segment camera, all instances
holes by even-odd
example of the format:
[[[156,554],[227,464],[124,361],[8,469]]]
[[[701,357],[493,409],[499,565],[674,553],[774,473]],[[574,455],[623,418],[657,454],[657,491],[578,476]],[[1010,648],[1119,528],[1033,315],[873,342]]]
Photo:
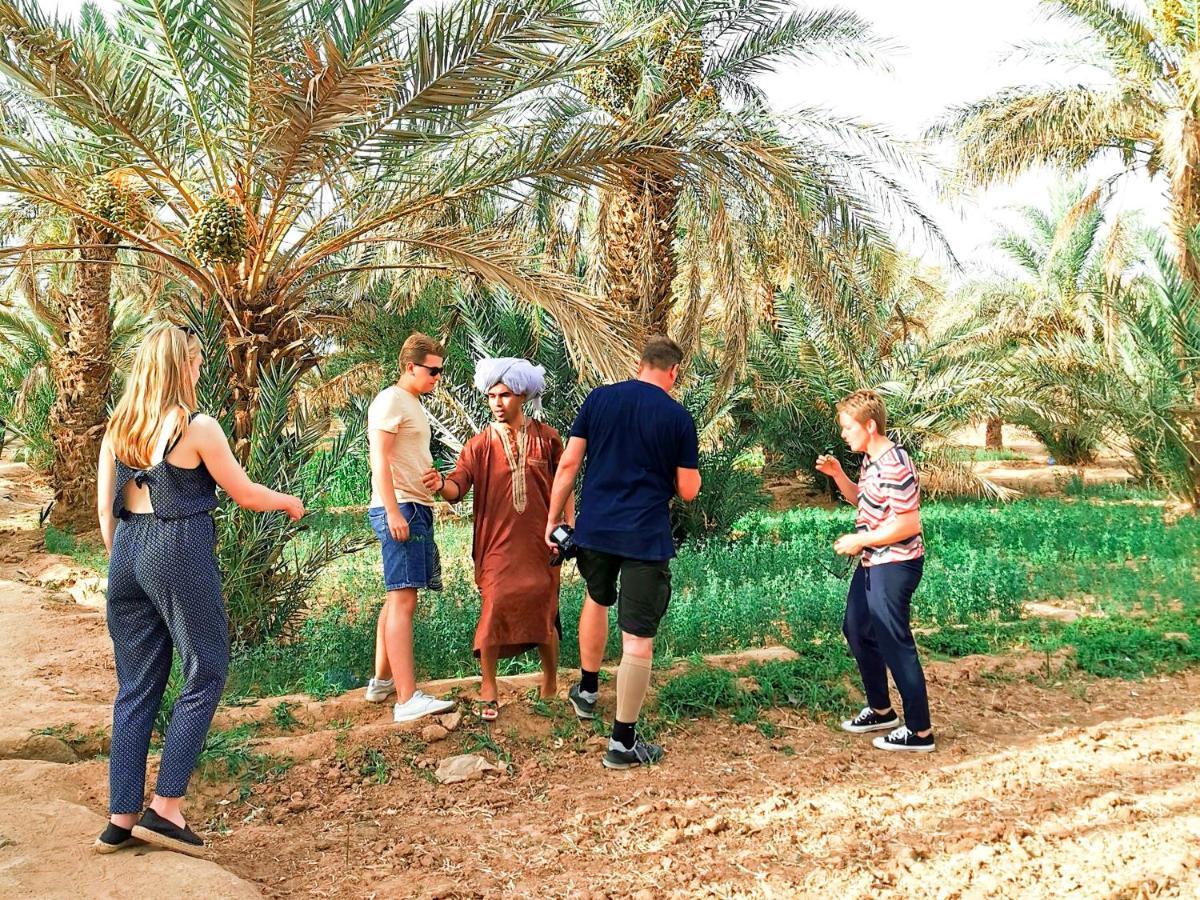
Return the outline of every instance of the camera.
[[[574,540],[574,530],[571,526],[564,524],[559,524],[551,533],[550,537],[556,546],[551,561],[551,566],[560,566],[565,560],[574,558],[578,550]]]

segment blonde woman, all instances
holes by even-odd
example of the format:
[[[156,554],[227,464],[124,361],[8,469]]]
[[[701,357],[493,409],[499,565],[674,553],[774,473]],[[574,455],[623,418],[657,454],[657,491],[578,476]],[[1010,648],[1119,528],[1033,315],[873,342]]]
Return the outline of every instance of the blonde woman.
[[[166,326],[153,330],[138,350],[127,386],[109,422],[99,459],[97,508],[103,538],[110,555],[107,620],[114,647],[118,687],[114,708],[110,758],[110,823],[94,844],[97,852],[110,853],[138,840],[193,855],[203,852],[203,842],[187,827],[180,806],[224,686],[229,658],[228,629],[215,553],[215,526],[210,514],[217,505],[215,489],[218,485],[240,506],[257,511],[283,511],[295,521],[305,513],[300,499],[251,482],[232,453],[218,421],[197,413],[195,388],[203,361],[199,341],[182,329]],[[152,728],[171,669],[173,649],[179,653],[183,682],[165,738],[154,797],[143,813],[147,753]]]

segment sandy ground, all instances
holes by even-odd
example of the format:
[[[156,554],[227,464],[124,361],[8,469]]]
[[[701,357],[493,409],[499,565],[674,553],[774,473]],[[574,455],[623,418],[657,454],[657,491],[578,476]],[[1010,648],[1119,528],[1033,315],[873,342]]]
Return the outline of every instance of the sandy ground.
[[[513,681],[494,727],[467,716],[447,733],[388,723],[389,710],[348,696],[295,706],[298,724],[285,731],[271,721],[271,701],[220,712],[219,725],[250,719],[263,722],[257,751],[294,761],[285,773],[258,784],[198,777],[190,804],[190,820],[211,845],[210,861],[199,861],[145,848],[100,858],[89,852],[106,804],[106,763],[100,759],[114,685],[102,608],[77,602],[67,574],[41,578],[63,560],[47,559],[36,542],[37,487],[19,467],[0,468],[0,606],[0,710],[0,832],[0,896],[620,897],[1200,897],[1200,672],[1136,682],[1090,680],[1043,656],[977,657],[927,666],[939,751],[929,756],[884,755],[858,738],[789,710],[771,711],[772,737],[727,718],[678,723],[661,735],[669,756],[655,768],[614,774],[599,766],[603,738],[577,725],[561,701],[536,709]],[[465,784],[438,784],[432,774],[444,757],[477,751],[502,769]],[[604,686],[601,703],[611,715],[611,686]]]
[[[1067,466],[1049,463],[1050,457],[1043,445],[1026,429],[1006,424],[1003,429],[1003,448],[1028,458],[1023,460],[979,461],[973,464],[974,470],[995,483],[1025,494],[1048,494],[1061,491],[1070,480],[1076,477],[1089,486],[1126,482],[1132,477],[1121,454],[1105,447],[1100,448],[1095,462],[1086,466]],[[955,436],[956,442],[965,447],[985,447],[984,426],[960,430]]]

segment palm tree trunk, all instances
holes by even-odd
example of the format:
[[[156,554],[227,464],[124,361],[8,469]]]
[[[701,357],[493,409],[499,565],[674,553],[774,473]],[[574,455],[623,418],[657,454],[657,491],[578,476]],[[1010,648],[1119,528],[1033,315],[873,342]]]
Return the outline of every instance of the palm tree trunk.
[[[317,362],[307,343],[303,339],[294,311],[281,310],[275,294],[271,293],[240,303],[229,304],[238,311],[242,326],[239,330],[226,321],[226,337],[232,374],[230,387],[233,416],[233,447],[235,454],[244,465],[248,459],[254,419],[258,406],[258,389],[261,375],[273,365],[297,364],[304,372]]]
[[[80,251],[82,261],[73,268],[73,289],[62,305],[65,333],[50,362],[58,394],[50,412],[49,427],[54,448],[52,479],[56,498],[50,521],[57,526],[81,531],[95,525],[96,472],[99,450],[106,423],[112,376],[110,288],[118,238],[110,231],[83,219],[74,225],[78,242],[86,248]]]
[[[988,418],[986,423],[985,434],[985,448],[998,450],[1003,448],[1003,419],[998,417]]]
[[[636,170],[605,189],[601,205],[602,214],[599,226],[603,231],[602,256],[610,300],[633,313],[647,333],[666,333],[672,307],[672,285],[678,270],[673,248],[679,187],[676,180],[658,172]]]
[[[1176,255],[1181,273],[1194,285],[1200,285],[1200,263],[1191,247],[1191,235],[1200,223],[1200,122],[1187,122],[1181,130],[1182,145],[1173,157],[1176,161],[1170,170],[1170,203],[1171,229],[1176,249]]]
[[[1200,222],[1200,122],[1189,120],[1182,129],[1183,145],[1176,156],[1179,161],[1171,172],[1170,199],[1171,225],[1180,272],[1196,290],[1200,288],[1200,262],[1193,248],[1192,236]],[[1192,495],[1186,498],[1194,507],[1200,504],[1200,384],[1193,393],[1193,409],[1185,413],[1183,441],[1188,452],[1188,484],[1186,489]],[[1178,344],[1177,349],[1181,359],[1191,358],[1190,348]]]

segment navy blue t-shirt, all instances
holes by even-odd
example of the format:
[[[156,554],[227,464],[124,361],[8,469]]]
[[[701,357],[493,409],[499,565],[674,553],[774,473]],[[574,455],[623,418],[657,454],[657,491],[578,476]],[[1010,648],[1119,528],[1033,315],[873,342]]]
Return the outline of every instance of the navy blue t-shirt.
[[[663,561],[675,556],[669,520],[669,503],[676,491],[676,468],[698,469],[698,443],[695,423],[685,408],[659,387],[636,379],[594,389],[586,398],[571,429],[571,436],[586,439],[586,465],[575,535],[578,546],[642,561]]]

